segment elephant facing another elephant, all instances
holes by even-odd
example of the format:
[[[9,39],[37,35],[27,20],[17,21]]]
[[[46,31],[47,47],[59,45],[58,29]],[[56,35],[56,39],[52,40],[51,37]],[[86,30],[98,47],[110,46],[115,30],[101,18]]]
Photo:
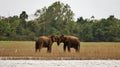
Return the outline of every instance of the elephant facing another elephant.
[[[40,50],[43,48],[47,48],[47,52],[51,52],[52,48],[52,46],[53,42],[57,42],[58,46],[61,42],[64,43],[63,49],[65,53],[67,47],[69,53],[70,52],[71,52],[70,48],[74,48],[76,51],[77,52],[81,51],[80,50],[80,42],[79,38],[78,38],[74,36],[64,35],[58,36],[60,37],[53,35],[49,36],[41,36],[36,40],[35,47],[35,49],[36,53],[38,49],[40,53]]]
[[[43,48],[47,48],[47,52],[51,52],[52,48],[52,43],[56,41],[56,39],[57,41],[56,36],[52,35],[53,36],[41,36],[36,40],[35,47],[35,49],[36,53],[38,49],[40,53],[40,50]]]
[[[66,49],[67,48],[68,48],[68,52],[72,51],[70,49],[70,48],[74,48],[76,51],[77,52],[81,51],[80,50],[80,43],[79,38],[78,38],[74,36],[63,35],[59,37],[59,41],[64,43],[64,44],[63,48],[65,53]]]

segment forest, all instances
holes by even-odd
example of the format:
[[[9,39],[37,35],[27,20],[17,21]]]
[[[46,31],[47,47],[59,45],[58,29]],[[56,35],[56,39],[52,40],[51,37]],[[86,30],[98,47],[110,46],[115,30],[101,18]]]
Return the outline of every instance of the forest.
[[[62,3],[58,1],[47,7],[43,7],[42,9],[35,10],[37,11],[34,13],[35,18],[32,20],[28,20],[28,15],[26,11],[22,11],[20,14],[20,15],[9,16],[9,17],[0,16],[0,41],[33,41],[38,37],[44,35],[48,36],[51,35],[57,35],[59,36],[64,34],[65,35],[71,35],[76,36],[81,40],[79,41],[88,42],[120,42],[120,19],[117,18],[113,15],[111,15],[107,18],[95,19],[94,15],[93,17],[92,15],[91,18],[84,18],[81,16],[76,19],[78,20],[74,20],[74,13],[71,9],[71,7],[67,4]]]

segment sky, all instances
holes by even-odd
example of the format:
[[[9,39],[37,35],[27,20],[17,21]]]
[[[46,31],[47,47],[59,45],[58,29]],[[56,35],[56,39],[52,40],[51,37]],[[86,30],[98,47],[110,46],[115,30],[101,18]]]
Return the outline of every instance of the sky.
[[[40,9],[46,6],[47,7],[53,4],[54,2],[59,1],[65,4],[68,4],[71,8],[72,12],[73,10],[74,15],[74,19],[76,19],[82,16],[84,18],[91,18],[89,17],[94,16],[96,20],[97,19],[106,18],[110,16],[110,15],[114,15],[115,17],[120,19],[120,0],[0,0],[0,16],[7,16],[5,17],[16,15],[21,15],[19,14],[23,11],[26,11],[29,16],[31,16],[35,13],[37,9]]]

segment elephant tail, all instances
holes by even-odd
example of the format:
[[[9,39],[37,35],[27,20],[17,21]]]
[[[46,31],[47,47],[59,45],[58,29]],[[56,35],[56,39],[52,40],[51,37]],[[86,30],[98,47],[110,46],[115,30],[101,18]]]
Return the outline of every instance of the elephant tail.
[[[78,44],[78,51],[80,51],[80,41]]]
[[[38,48],[39,50],[39,46],[38,41],[36,41],[35,45],[35,49],[36,53]]]

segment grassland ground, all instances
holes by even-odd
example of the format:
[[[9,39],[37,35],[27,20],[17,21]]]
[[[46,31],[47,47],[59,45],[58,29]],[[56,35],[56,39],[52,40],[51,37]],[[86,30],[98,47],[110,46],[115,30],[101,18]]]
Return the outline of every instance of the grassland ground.
[[[46,48],[42,48],[41,51],[42,52],[35,52],[35,42],[33,41],[0,41],[0,56],[1,58],[4,57],[20,58],[25,58],[40,59],[120,59],[120,42],[81,42],[80,51],[79,53],[76,53],[74,49],[72,47],[70,54],[68,51],[64,52],[63,49],[63,43],[60,43],[62,44],[58,46],[56,43],[53,43],[52,49],[52,53],[47,53],[47,49]]]

